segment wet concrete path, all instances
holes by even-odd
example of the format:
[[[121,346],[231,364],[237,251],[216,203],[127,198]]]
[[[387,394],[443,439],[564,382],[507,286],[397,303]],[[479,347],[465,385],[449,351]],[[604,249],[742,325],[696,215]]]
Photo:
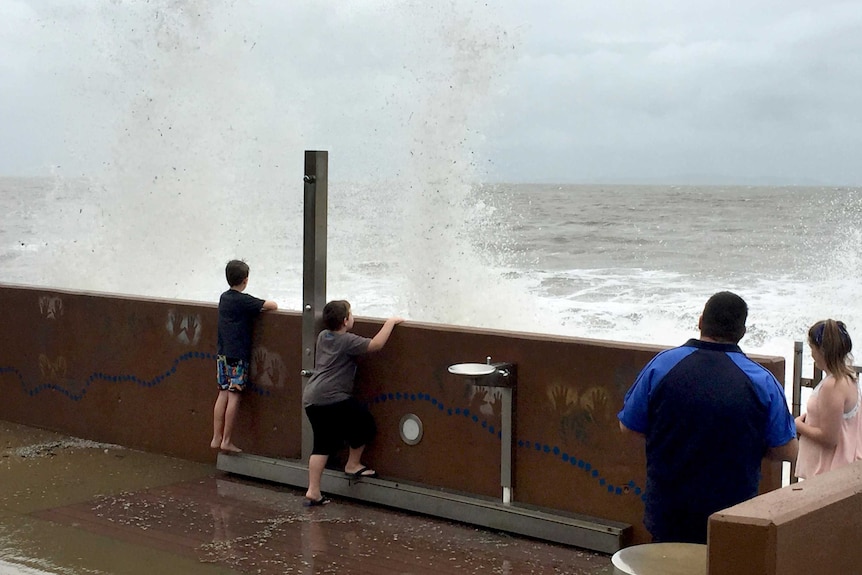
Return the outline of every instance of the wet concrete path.
[[[584,550],[546,543],[441,520],[338,499],[323,508],[305,508],[303,494],[296,489],[238,478],[219,472],[212,466],[74,439],[41,430],[0,422],[0,574],[119,574],[326,574],[481,574],[562,573],[585,575],[612,573],[609,557]]]

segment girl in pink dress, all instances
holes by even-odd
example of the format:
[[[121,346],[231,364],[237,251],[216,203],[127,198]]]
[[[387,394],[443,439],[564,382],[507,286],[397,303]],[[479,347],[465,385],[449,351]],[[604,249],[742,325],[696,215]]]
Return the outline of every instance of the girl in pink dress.
[[[862,401],[857,374],[852,365],[852,340],[843,322],[828,319],[815,323],[808,331],[808,341],[815,366],[825,372],[825,377],[816,387],[807,403],[807,413],[796,418],[799,447],[796,469],[796,477],[809,478],[862,459],[862,415],[859,408]]]

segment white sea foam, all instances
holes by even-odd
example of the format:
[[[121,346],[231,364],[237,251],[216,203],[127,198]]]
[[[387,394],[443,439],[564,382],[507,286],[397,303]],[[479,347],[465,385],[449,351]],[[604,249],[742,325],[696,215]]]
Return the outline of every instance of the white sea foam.
[[[468,2],[421,5],[386,4],[384,11],[350,6],[319,19],[326,7],[308,6],[303,18],[283,19],[293,26],[318,25],[327,42],[284,49],[289,30],[274,30],[270,20],[245,3],[159,0],[148,2],[77,2],[74,9],[53,4],[40,8],[40,40],[57,59],[58,82],[89,111],[69,128],[68,159],[97,161],[101,169],[71,174],[61,167],[48,182],[4,181],[4,209],[19,216],[1,231],[0,262],[7,282],[215,302],[224,285],[223,267],[228,258],[245,258],[253,268],[249,291],[292,309],[302,308],[302,154],[305,149],[330,150],[328,297],[350,299],[361,316],[401,315],[414,320],[671,345],[696,335],[697,317],[708,295],[721,289],[736,290],[750,302],[751,314],[744,349],[788,357],[810,323],[823,317],[839,317],[862,332],[862,309],[857,298],[862,239],[856,224],[862,208],[859,190],[664,187],[660,186],[472,185],[482,179],[482,126],[494,118],[493,94],[505,88],[504,73],[513,38],[491,8]],[[371,65],[336,87],[326,73],[344,51],[356,49],[358,28],[392,49],[393,63],[377,61],[374,46],[363,45]],[[388,111],[384,125],[370,125],[362,119],[375,106]]]
[[[9,557],[6,559],[0,559],[0,575],[49,575],[72,574],[71,570],[64,568],[57,568],[55,569],[50,566],[40,567],[34,567],[28,564],[36,561],[35,559],[23,557]]]

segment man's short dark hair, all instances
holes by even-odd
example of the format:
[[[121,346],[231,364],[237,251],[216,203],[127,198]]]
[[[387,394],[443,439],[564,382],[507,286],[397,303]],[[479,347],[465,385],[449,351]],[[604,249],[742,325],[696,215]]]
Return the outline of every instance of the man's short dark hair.
[[[249,266],[244,261],[238,260],[232,260],[227,263],[225,271],[227,283],[232,287],[240,285],[249,275]]]
[[[323,310],[323,322],[326,329],[333,331],[337,331],[344,325],[344,321],[349,317],[350,311],[350,304],[345,300],[335,300],[327,303]]]
[[[706,303],[702,314],[701,335],[721,342],[738,343],[744,335],[748,309],[746,302],[739,296],[728,291],[713,294]]]

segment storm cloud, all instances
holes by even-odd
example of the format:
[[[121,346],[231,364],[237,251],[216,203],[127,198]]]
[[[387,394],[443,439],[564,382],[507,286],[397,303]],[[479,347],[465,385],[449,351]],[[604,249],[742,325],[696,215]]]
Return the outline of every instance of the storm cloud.
[[[634,3],[621,1],[439,2],[352,1],[288,2],[260,0],[250,2],[158,1],[0,0],[0,175],[89,174],[124,166],[159,172],[212,161],[277,171],[298,163],[303,149],[330,149],[335,175],[345,178],[398,178],[403,166],[422,157],[425,178],[451,169],[456,177],[496,181],[803,184],[852,185],[862,183],[862,165],[854,156],[862,141],[859,103],[862,99],[862,5],[855,2],[731,1]]]

